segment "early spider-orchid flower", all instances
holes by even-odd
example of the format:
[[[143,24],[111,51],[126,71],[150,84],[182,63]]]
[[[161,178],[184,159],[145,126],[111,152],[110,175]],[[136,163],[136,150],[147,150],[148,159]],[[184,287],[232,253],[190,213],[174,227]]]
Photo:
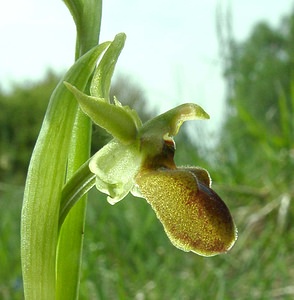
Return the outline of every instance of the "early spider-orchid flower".
[[[209,118],[208,114],[198,105],[190,103],[183,104],[143,124],[135,111],[126,106],[122,106],[115,98],[113,105],[106,99],[84,94],[70,84],[66,83],[67,86],[75,96],[79,103],[82,110],[97,124],[112,134],[113,139],[95,154],[90,161],[89,165],[90,171],[96,175],[96,186],[98,190],[108,195],[108,200],[112,205],[121,200],[130,192],[136,196],[144,197],[154,210],[158,218],[163,225],[168,237],[175,246],[185,251],[191,251],[203,256],[211,256],[226,252],[233,246],[237,237],[237,230],[228,208],[218,195],[211,188],[211,181],[209,173],[204,169],[197,167],[177,167],[174,162],[175,145],[173,139],[184,121]]]

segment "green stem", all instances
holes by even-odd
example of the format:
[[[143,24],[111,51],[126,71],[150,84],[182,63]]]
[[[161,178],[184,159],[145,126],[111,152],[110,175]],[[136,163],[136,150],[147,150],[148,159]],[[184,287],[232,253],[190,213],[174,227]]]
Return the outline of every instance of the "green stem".
[[[59,236],[57,252],[56,283],[56,300],[65,300],[78,299],[79,291],[82,256],[86,210],[87,199],[87,195],[83,195],[78,204],[74,206],[68,214],[64,222],[62,227],[59,227]],[[72,175],[89,156],[90,149],[91,129],[91,121],[79,110],[78,110],[73,130],[72,140],[68,159],[67,178],[70,179]]]
[[[81,166],[75,173],[73,177],[66,183],[62,191],[62,197],[60,206],[59,223],[60,228],[68,213],[77,201],[91,189],[95,184],[95,174],[91,173],[88,166],[89,160]]]
[[[57,249],[56,266],[56,300],[65,300],[78,299],[82,257],[82,252],[86,211],[87,195],[84,195],[76,206],[71,211],[67,210],[63,216],[63,226],[59,225],[59,237]],[[75,58],[77,59],[99,43],[99,39],[102,9],[102,0],[65,0],[65,2],[71,12],[76,24],[77,33]],[[78,108],[71,136],[71,142],[68,154],[66,181],[68,181],[83,163],[90,157],[91,133],[92,124],[90,119]],[[91,80],[88,80],[88,87],[89,87]],[[61,194],[61,202],[63,197]]]

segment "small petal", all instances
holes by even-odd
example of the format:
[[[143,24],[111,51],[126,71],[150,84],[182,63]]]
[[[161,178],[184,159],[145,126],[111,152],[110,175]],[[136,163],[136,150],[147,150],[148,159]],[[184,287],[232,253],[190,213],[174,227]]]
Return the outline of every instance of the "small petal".
[[[198,105],[193,103],[185,103],[174,108],[150,120],[143,124],[143,126],[138,129],[138,136],[141,141],[142,148],[142,154],[148,158],[160,155],[162,148],[163,141],[171,140],[178,132],[181,126],[185,121],[194,120],[198,120],[209,119],[209,115]]]
[[[174,137],[178,132],[183,122],[190,120],[202,120],[210,118],[208,114],[198,105],[193,103],[185,103],[174,108],[146,122],[140,130],[140,135],[147,138],[151,136],[155,137],[156,136],[161,138],[165,136]]]
[[[206,180],[198,181],[196,175],[199,169],[195,168],[192,170],[182,168],[171,170],[167,169],[155,170],[147,170],[140,172],[136,178],[136,182],[139,187],[141,193],[150,204],[155,211],[165,230],[172,243],[177,247],[185,251],[192,251],[203,256],[211,256],[228,251],[233,245],[237,236],[235,225],[228,209],[224,203],[216,193],[207,186],[207,177],[203,175],[203,171],[199,171]]]

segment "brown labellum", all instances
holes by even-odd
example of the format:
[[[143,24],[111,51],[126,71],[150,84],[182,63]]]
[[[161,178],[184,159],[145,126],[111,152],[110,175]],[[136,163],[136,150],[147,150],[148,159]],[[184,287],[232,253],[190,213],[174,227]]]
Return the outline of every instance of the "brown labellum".
[[[163,225],[166,232],[172,243],[177,247],[185,251],[192,251],[200,255],[207,256],[211,256],[226,252],[232,247],[237,237],[237,233],[235,225],[228,208],[218,195],[210,188],[210,177],[206,170],[199,168],[191,168],[163,169],[151,170],[146,169],[138,174],[136,178],[136,182],[142,194],[155,211],[157,216]]]

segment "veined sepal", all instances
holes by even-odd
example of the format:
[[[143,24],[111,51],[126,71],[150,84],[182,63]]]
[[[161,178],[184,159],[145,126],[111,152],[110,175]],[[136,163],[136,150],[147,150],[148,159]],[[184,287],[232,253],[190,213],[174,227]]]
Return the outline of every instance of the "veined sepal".
[[[92,120],[96,124],[108,131],[112,136],[120,141],[124,144],[128,144],[136,140],[138,129],[138,127],[142,124],[135,110],[130,109],[128,106],[122,106],[116,99],[114,104],[110,104],[106,99],[87,95],[79,90],[71,84],[64,82],[67,88],[73,93],[79,104],[84,113],[88,115]]]

